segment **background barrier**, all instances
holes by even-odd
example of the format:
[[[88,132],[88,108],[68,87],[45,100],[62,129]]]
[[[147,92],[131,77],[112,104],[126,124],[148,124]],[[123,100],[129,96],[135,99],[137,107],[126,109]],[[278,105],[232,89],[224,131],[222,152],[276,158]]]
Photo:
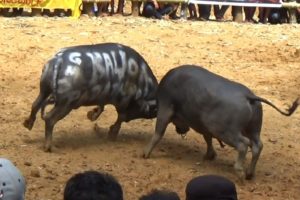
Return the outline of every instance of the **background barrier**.
[[[82,0],[0,0],[0,8],[22,8],[41,9],[70,9],[72,12],[72,17],[77,18],[81,15],[80,7],[82,4]]]
[[[240,0],[189,0],[189,3],[200,4],[219,5],[226,5],[235,6],[252,7],[282,7],[282,1],[280,0]]]

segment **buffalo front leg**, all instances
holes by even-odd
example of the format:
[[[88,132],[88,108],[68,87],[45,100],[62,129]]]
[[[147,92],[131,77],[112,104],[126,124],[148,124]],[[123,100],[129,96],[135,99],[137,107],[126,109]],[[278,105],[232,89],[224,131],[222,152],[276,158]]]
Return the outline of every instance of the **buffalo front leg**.
[[[120,129],[121,127],[122,122],[127,121],[129,120],[126,113],[130,108],[128,106],[130,102],[131,98],[130,96],[126,96],[128,97],[124,97],[120,103],[119,101],[119,105],[116,108],[118,115],[116,122],[112,125],[111,126],[108,135],[108,139],[112,140],[112,141],[116,140],[117,137]]]
[[[62,119],[72,110],[69,106],[65,105],[61,106],[55,106],[50,112],[46,114],[45,119],[45,145],[44,150],[47,152],[51,152],[52,144],[52,135],[54,126],[58,121]]]
[[[213,147],[212,140],[212,136],[207,134],[203,135],[203,136],[207,144],[207,151],[205,156],[204,157],[205,160],[214,160],[216,156],[216,153]]]
[[[116,122],[112,125],[110,127],[108,135],[108,139],[114,141],[116,140],[121,127],[122,121],[123,123],[126,119],[126,115],[122,113],[118,113],[118,116]]]
[[[144,150],[143,154],[141,155],[145,158],[149,158],[150,155],[154,148],[162,138],[164,134],[168,124],[170,123],[173,114],[173,110],[171,107],[163,106],[159,109],[158,108],[158,113],[156,122],[155,133],[151,139],[151,140]]]

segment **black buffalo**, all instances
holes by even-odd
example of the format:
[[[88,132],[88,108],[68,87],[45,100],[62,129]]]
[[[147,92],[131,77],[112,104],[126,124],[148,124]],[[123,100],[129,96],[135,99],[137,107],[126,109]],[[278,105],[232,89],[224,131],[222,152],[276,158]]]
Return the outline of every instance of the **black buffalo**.
[[[252,159],[249,167],[246,172],[246,178],[250,179],[254,176],[256,164],[258,160],[263,147],[260,137],[263,117],[262,102],[271,106],[283,115],[290,116],[296,109],[299,103],[298,98],[293,104],[291,108],[286,112],[281,111],[277,107],[267,100],[257,96],[249,89],[243,85],[210,72],[202,67],[190,65],[184,65],[171,70],[163,77],[158,87],[157,95],[158,107],[157,120],[155,129],[155,133],[150,142],[144,151],[143,156],[148,159],[153,149],[158,143],[164,135],[167,126],[171,121],[175,125],[178,133],[186,133],[190,127],[196,131],[202,134],[207,144],[207,151],[205,157],[207,159],[215,159],[216,153],[212,144],[212,138],[216,138],[233,147],[238,151],[238,156],[235,164],[235,168],[239,173],[240,177],[244,177],[244,163],[248,147],[252,149]]]
[[[88,118],[92,120],[96,120],[103,110],[106,104],[111,104],[115,106],[118,113],[117,121],[110,127],[109,136],[112,140],[116,138],[122,123],[139,118],[151,118],[156,117],[156,91],[158,83],[150,68],[147,63],[141,55],[130,47],[119,44],[111,43],[76,46],[62,49],[51,59],[44,66],[40,82],[40,92],[33,104],[29,118],[25,120],[24,126],[31,130],[35,121],[37,112],[41,109],[42,117],[45,121],[45,136],[46,138],[45,151],[51,151],[52,132],[55,124],[66,116],[72,109],[76,109],[82,106],[90,106],[95,105],[98,107],[88,113]],[[49,104],[54,104],[54,106],[48,113],[44,115],[45,106]]]

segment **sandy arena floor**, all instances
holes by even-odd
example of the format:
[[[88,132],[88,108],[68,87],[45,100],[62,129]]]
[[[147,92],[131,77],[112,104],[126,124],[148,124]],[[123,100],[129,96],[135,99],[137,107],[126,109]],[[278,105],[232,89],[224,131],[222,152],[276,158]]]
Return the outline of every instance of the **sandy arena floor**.
[[[169,69],[182,64],[198,64],[225,77],[241,82],[251,88],[257,95],[267,98],[283,109],[300,95],[300,25],[272,25],[225,23],[190,21],[172,21],[168,20],[158,21],[141,18],[114,16],[101,18],[73,20],[66,18],[0,18],[0,111],[0,155],[11,159],[20,168],[27,180],[27,188],[26,199],[35,200],[53,200],[62,199],[64,184],[71,175],[80,171],[92,169],[106,171],[115,175],[121,183],[127,200],[133,200],[155,188],[171,189],[178,192],[183,200],[185,185],[194,176],[208,174],[220,174],[236,182],[240,200],[294,200],[299,199],[300,191],[300,109],[291,117],[284,117],[268,106],[264,105],[264,122],[261,135],[264,143],[264,149],[257,166],[256,179],[240,184],[234,172],[233,166],[236,156],[236,151],[227,145],[223,150],[214,140],[218,156],[215,161],[202,161],[206,148],[203,137],[191,130],[184,140],[176,133],[173,124],[168,127],[165,137],[153,152],[151,158],[147,160],[140,158],[140,154],[154,132],[155,120],[137,120],[123,125],[117,141],[112,143],[106,139],[106,132],[117,116],[113,107],[108,106],[97,122],[102,131],[95,133],[94,124],[86,118],[86,112],[91,108],[81,108],[73,112],[57,124],[54,131],[54,153],[43,152],[44,134],[44,124],[39,115],[33,130],[29,131],[22,126],[23,120],[29,115],[31,104],[38,94],[40,74],[44,63],[62,47],[84,44],[90,44],[106,42],[116,42],[128,45],[140,52],[148,62],[159,80]]]

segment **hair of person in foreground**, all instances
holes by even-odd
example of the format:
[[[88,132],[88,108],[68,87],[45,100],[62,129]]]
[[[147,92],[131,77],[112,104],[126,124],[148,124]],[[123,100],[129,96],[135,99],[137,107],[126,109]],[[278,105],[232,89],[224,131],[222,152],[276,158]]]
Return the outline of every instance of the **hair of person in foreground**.
[[[26,183],[25,179],[22,174],[16,166],[9,160],[5,158],[0,158],[0,200],[24,200],[25,198],[26,187]]]
[[[177,193],[172,191],[166,190],[155,190],[157,189],[153,190],[147,194],[140,197],[139,200],[180,200],[180,199]]]
[[[64,200],[123,200],[123,192],[122,187],[119,183],[116,178],[111,175],[107,173],[95,171],[86,171],[84,172],[75,174],[67,181],[64,192]]]
[[[234,183],[228,179],[224,177],[215,175],[203,175],[205,176],[200,176],[196,177],[189,181],[187,185],[186,186],[186,200],[238,200],[237,195],[236,188]]]

